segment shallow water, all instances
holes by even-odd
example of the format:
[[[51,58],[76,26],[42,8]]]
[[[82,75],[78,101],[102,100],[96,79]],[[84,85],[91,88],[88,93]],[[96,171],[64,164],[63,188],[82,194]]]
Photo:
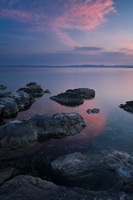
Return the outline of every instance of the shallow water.
[[[32,156],[19,159],[19,161],[10,161],[7,165],[16,166],[23,173],[35,175],[47,179],[52,180],[52,177],[50,169],[50,162],[54,159],[62,155],[77,151],[86,153],[97,154],[102,151],[103,152],[116,150],[125,151],[132,154],[133,150],[133,114],[127,112],[119,108],[119,105],[129,100],[133,100],[133,69],[116,69],[94,68],[80,68],[76,69],[72,68],[32,68],[28,69],[0,69],[0,82],[8,87],[7,91],[14,91],[24,86],[31,81],[35,81],[41,85],[45,89],[49,89],[52,94],[46,94],[42,97],[37,99],[35,103],[26,111],[22,111],[17,115],[17,119],[24,119],[37,113],[44,113],[50,115],[60,112],[77,112],[81,114],[86,122],[87,126],[81,133],[75,136],[62,139],[52,139],[46,142],[41,143],[36,153]],[[91,88],[96,91],[96,95],[94,99],[89,100],[85,100],[84,104],[76,107],[71,107],[63,106],[49,99],[49,97],[58,93],[63,92],[68,89],[80,88],[82,87]],[[86,110],[90,108],[100,108],[100,114],[87,114]]]

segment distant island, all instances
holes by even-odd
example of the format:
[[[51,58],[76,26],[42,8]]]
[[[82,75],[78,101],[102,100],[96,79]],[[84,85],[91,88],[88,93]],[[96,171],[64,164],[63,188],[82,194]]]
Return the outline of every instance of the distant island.
[[[56,64],[56,66],[44,65],[0,65],[0,68],[39,68],[37,67],[42,68],[133,68],[133,65],[89,65],[85,64],[87,65],[68,65],[64,66],[66,65],[61,65],[57,66]]]

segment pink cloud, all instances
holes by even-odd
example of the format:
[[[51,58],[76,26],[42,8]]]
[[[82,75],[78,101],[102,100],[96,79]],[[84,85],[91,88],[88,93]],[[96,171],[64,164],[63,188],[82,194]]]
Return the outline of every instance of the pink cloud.
[[[34,4],[28,4],[28,10],[21,1],[11,0],[8,4],[7,8],[0,9],[0,17],[4,17],[21,22],[31,24],[28,29],[31,31],[36,31],[41,32],[48,30],[58,37],[65,45],[72,46],[80,46],[80,44],[72,39],[68,33],[69,30],[73,30],[88,31],[97,27],[103,23],[107,21],[106,15],[113,12],[117,12],[114,6],[114,0],[94,0],[96,1],[88,0],[66,0],[46,1],[39,0],[34,2]],[[18,1],[18,5],[17,9],[13,9],[13,5]],[[39,3],[39,8],[33,7]]]

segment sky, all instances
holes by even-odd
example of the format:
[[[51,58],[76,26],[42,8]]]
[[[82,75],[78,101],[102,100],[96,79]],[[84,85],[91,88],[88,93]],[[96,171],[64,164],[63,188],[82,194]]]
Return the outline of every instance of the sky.
[[[80,65],[84,64],[103,65],[133,65],[133,0],[0,0],[0,65],[56,65]]]

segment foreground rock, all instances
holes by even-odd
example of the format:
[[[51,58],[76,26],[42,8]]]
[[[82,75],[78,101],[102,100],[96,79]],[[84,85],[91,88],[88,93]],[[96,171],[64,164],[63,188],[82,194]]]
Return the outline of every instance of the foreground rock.
[[[55,181],[58,185],[58,180],[62,180],[60,181],[63,182],[68,186],[76,186],[91,190],[95,190],[99,191],[100,190],[104,191],[113,188],[119,182],[115,173],[110,173],[110,171],[102,165],[101,159],[102,160],[100,155],[96,156],[94,155],[86,154],[86,155],[79,152],[75,152],[58,158],[51,163],[52,170],[54,175],[55,175]]]
[[[114,151],[116,152],[114,152],[106,157],[104,160],[105,164],[111,169],[117,172],[123,179],[127,179],[131,177],[133,177],[133,157],[130,155],[126,153],[120,152]]]
[[[94,113],[92,114],[96,114],[100,112],[100,109],[94,108],[92,109],[88,109],[86,112],[89,114]]]
[[[3,168],[5,169],[0,169],[0,185],[2,185],[5,181],[14,176],[18,173],[17,172],[14,168]]]
[[[18,106],[14,99],[7,97],[3,98],[0,98],[0,107],[2,108],[1,112],[1,116],[6,117],[10,117],[15,116],[18,112],[19,111]]]
[[[32,95],[34,97],[41,97],[44,93],[44,91],[40,85],[39,86],[36,82],[32,82],[26,85],[28,87],[21,88],[17,91],[23,91],[29,94],[30,95]]]
[[[124,104],[121,104],[120,107],[121,108],[125,110],[125,111],[132,112],[133,114],[133,101],[128,101]]]
[[[93,89],[85,88],[78,88],[80,89],[67,90],[66,92],[58,94],[58,95],[50,97],[50,99],[51,99],[63,105],[74,106],[83,104],[84,100],[85,99],[89,99],[94,97],[95,95],[95,91]]]
[[[86,125],[82,117],[82,116],[77,113],[58,113],[60,114],[56,114],[51,117],[42,114],[38,114],[28,119],[33,125],[35,128],[37,132],[38,136],[41,136],[45,138],[50,138],[54,137],[59,138],[65,136],[69,136],[77,134],[81,132],[81,131]]]
[[[32,142],[37,140],[37,135],[35,130],[30,122],[25,120],[26,121],[21,121],[15,120],[17,121],[10,122],[0,127],[0,148],[15,148],[20,147],[24,145],[30,144]]]
[[[18,176],[7,182],[0,188],[0,199],[3,200],[15,200],[13,199],[25,200],[70,200],[68,199],[75,200],[117,200],[115,199],[121,200],[119,194],[103,193],[98,193],[92,192],[78,188],[69,188],[61,186],[58,186],[50,182],[37,178],[30,176],[26,176],[20,175],[22,176]],[[128,200],[132,199],[128,197]]]
[[[8,88],[4,85],[0,85],[0,90],[4,90]]]

